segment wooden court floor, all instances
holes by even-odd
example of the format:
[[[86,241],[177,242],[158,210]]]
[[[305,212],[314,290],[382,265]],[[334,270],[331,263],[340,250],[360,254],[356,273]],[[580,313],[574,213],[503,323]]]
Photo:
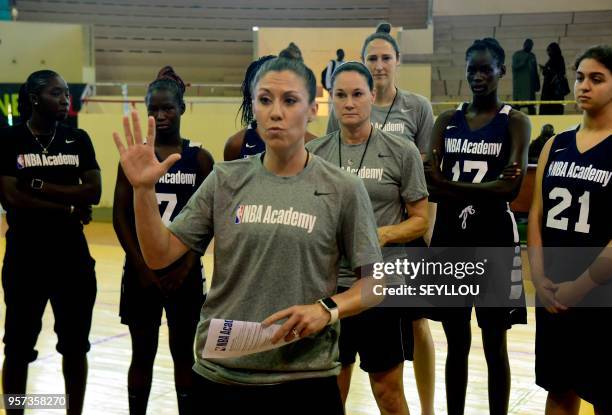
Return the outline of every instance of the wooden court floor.
[[[127,327],[120,324],[118,315],[121,269],[123,261],[123,252],[115,237],[111,223],[94,223],[85,227],[92,255],[97,262],[98,293],[94,310],[93,324],[90,339],[92,346],[89,356],[89,374],[85,408],[85,414],[128,414],[127,402],[126,379],[131,354],[129,333]],[[508,333],[508,347],[512,372],[512,388],[510,400],[510,414],[543,414],[546,393],[534,384],[534,352],[535,326],[533,308],[528,313],[529,325],[517,326]],[[53,331],[53,318],[49,305],[44,316],[43,328],[38,341],[39,358],[30,365],[28,387],[28,393],[63,393],[60,356],[55,350],[56,337]],[[160,327],[160,339],[149,406],[149,414],[177,414],[173,379],[172,362],[169,351],[167,326]],[[478,326],[473,321],[473,342],[469,362],[470,366],[466,408],[466,415],[488,414],[486,367]],[[370,390],[367,374],[357,369],[354,373],[347,409],[348,415],[377,414],[377,408]],[[437,414],[446,414],[444,386],[444,361],[446,349],[445,337],[440,324],[430,321],[436,352],[436,385],[435,408]],[[406,394],[412,415],[421,413],[411,363],[407,361],[404,376]],[[212,275],[212,255],[210,251],[205,256],[206,276]],[[4,328],[4,302],[0,306],[0,336]],[[34,414],[56,414],[62,412],[57,410],[36,410],[27,413]],[[583,403],[581,415],[593,414],[592,407]],[[0,238],[0,255],[4,253],[4,238]]]

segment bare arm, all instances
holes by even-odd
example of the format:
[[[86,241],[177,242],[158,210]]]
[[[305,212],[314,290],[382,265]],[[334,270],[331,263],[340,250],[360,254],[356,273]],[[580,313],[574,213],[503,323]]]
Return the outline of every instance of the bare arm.
[[[428,200],[426,197],[417,201],[406,203],[406,207],[408,214],[408,219],[395,225],[383,226],[378,228],[378,233],[380,245],[384,246],[390,243],[403,243],[412,241],[424,235],[428,228]]]
[[[542,195],[542,183],[544,171],[547,163],[551,147],[554,139],[550,139],[545,145],[540,155],[536,172],[535,184],[532,203],[529,213],[527,236],[527,240],[532,283],[533,282],[538,296],[548,311],[552,313],[556,313],[566,308],[554,298],[557,287],[552,281],[545,276],[541,231],[542,227],[543,206]]]
[[[329,312],[318,303],[313,304],[293,306],[275,313],[264,320],[262,324],[267,326],[277,321],[288,318],[276,332],[272,339],[273,344],[283,338],[288,341],[294,339],[291,333],[295,330],[299,335],[299,337],[304,337],[318,332],[324,328],[329,322],[331,317]],[[383,283],[374,279],[370,276],[359,278],[348,290],[331,297],[337,305],[340,319],[358,314],[382,301],[383,297],[374,295],[373,288],[375,284],[381,285]],[[360,275],[360,271],[356,270],[357,275]],[[370,269],[370,267],[363,267],[363,269]],[[364,293],[372,293],[369,295],[364,295]]]
[[[100,171],[96,169],[85,171],[81,176],[81,184],[73,185],[63,185],[46,182],[43,183],[41,189],[31,189],[35,194],[39,194],[43,198],[55,202],[65,203],[69,205],[98,205],[101,195],[101,178]]]
[[[242,129],[227,140],[224,149],[224,161],[236,160],[240,158],[240,153],[242,145],[244,140],[246,129]]]
[[[122,168],[134,191],[134,207],[136,227],[136,231],[143,258],[150,269],[161,269],[171,264],[185,254],[190,249],[168,230],[162,222],[155,193],[155,184],[162,175],[180,158],[180,154],[172,154],[160,163],[157,159],[154,152],[155,136],[155,122],[152,116],[148,118],[147,142],[143,142],[139,118],[137,112],[132,112],[133,133],[128,116],[123,117],[126,147],[123,143],[118,133],[113,133],[114,140],[120,154],[120,160]]]
[[[450,119],[443,125],[441,124],[434,126],[434,136],[435,142],[432,148],[432,168],[438,170],[438,174],[431,177],[435,179],[432,184],[434,193],[441,193],[447,197],[466,199],[464,198],[481,199],[492,197],[499,198],[509,201],[514,200],[518,194],[527,166],[527,154],[529,147],[529,139],[531,132],[531,125],[527,116],[520,112],[512,110],[510,114],[509,130],[512,141],[508,166],[515,166],[519,173],[513,178],[501,177],[494,181],[479,183],[455,182],[444,178],[439,170],[440,160],[444,153],[442,148],[444,139],[442,125],[445,129]]]
[[[58,212],[70,213],[70,204],[47,201],[33,195],[26,191],[20,189],[16,178],[12,176],[0,176],[0,201],[5,207],[48,210]]]

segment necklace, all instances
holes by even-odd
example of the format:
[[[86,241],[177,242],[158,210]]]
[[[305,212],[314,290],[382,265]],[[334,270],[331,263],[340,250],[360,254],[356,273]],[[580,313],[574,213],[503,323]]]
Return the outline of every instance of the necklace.
[[[47,146],[43,146],[39,139],[33,132],[31,128],[29,120],[27,121],[26,122],[26,126],[31,134],[39,145],[41,147],[43,154],[48,154],[48,149],[51,145],[54,140],[56,133],[57,128],[54,129],[53,134]]]
[[[363,163],[369,144],[373,129],[373,126],[371,126],[370,132],[366,141],[366,145],[360,161],[359,165],[357,169],[357,175],[358,175]],[[342,162],[341,145],[342,146],[341,134],[339,130],[338,139],[338,148],[339,166],[342,170],[343,169]]]
[[[396,100],[398,93],[397,87],[395,87],[395,92],[393,100],[388,110],[385,118],[380,130],[383,131],[389,116],[392,109]]]

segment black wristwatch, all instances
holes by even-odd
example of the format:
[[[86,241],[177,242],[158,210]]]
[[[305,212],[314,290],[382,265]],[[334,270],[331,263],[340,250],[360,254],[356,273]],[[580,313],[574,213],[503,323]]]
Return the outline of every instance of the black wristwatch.
[[[33,178],[31,182],[31,188],[35,190],[41,190],[43,186],[44,183],[43,180],[37,178]]]
[[[328,323],[328,325],[332,325],[333,324],[338,320],[339,316],[339,312],[338,307],[334,300],[330,297],[329,297],[318,300],[318,303],[321,304],[324,309],[330,313],[330,319]]]

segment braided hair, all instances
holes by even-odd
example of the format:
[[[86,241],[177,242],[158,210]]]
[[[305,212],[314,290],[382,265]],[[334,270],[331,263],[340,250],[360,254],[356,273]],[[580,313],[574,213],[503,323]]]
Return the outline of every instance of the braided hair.
[[[60,76],[57,72],[50,70],[42,70],[33,72],[29,75],[25,83],[20,86],[18,97],[18,106],[17,110],[19,114],[21,122],[24,123],[31,118],[33,110],[30,95],[39,95],[42,90],[47,86],[50,80]]]
[[[241,126],[246,127],[254,118],[252,107],[252,96],[251,92],[253,79],[261,66],[267,61],[277,57],[273,55],[266,55],[252,62],[248,67],[245,73],[245,76],[241,86],[241,90],[243,99],[238,112],[240,114]]]

